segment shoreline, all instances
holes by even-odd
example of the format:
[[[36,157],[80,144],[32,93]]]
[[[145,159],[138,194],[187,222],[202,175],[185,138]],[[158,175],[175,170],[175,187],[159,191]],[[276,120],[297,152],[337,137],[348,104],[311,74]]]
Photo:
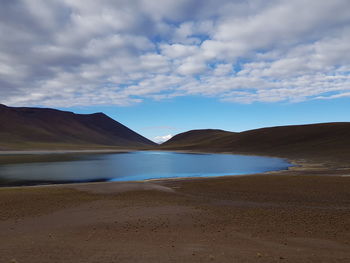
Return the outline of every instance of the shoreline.
[[[258,262],[325,262],[346,262],[350,260],[350,194],[350,168],[340,169],[324,166],[303,160],[298,167],[291,167],[287,170],[248,175],[190,178],[155,179],[139,181],[111,182],[99,182],[8,187],[0,187],[0,241],[1,245],[0,262],[19,262],[36,263],[57,262],[80,263],[105,263],[116,262],[127,263],[140,262],[144,263],[159,262],[169,263],[178,262],[220,262],[224,263],[239,262],[253,263]],[[300,163],[295,160],[289,159],[289,162]]]
[[[347,262],[350,258],[350,205],[348,201],[350,189],[350,177],[332,176],[325,176],[317,171],[287,171],[245,176],[228,176],[217,178],[162,180],[135,182],[110,182],[7,188],[0,189],[0,241],[1,245],[0,262],[22,262],[35,263],[58,262],[80,263],[141,262],[195,262],[245,262],[249,263],[262,262]],[[345,171],[338,171],[337,175],[350,173]]]
[[[29,188],[27,189],[36,188],[72,188],[82,186],[102,186],[106,184],[140,184],[155,183],[180,182],[184,182],[188,181],[199,182],[207,180],[218,180],[222,179],[231,178],[263,176],[271,176],[276,175],[290,176],[289,172],[290,173],[298,173],[302,172],[307,174],[297,176],[305,176],[322,177],[326,176],[339,177],[350,177],[350,169],[345,168],[339,169],[332,169],[321,167],[315,168],[312,164],[309,168],[306,164],[302,165],[298,165],[294,162],[288,162],[295,165],[282,170],[269,171],[260,173],[244,174],[231,175],[231,174],[226,175],[214,176],[183,177],[156,178],[140,180],[118,181],[102,181],[80,182],[76,183],[72,182],[64,183],[53,183],[33,185],[24,185],[4,186],[0,187],[0,192],[2,189],[7,190],[13,189],[14,190]],[[337,170],[339,173],[334,174]],[[333,173],[331,175],[328,173]]]
[[[278,157],[266,156],[237,154],[229,152],[224,152],[216,153],[218,152],[185,151],[181,151],[177,150],[173,151],[169,150],[159,150],[155,149],[153,150],[147,150],[146,151],[165,152],[187,153],[200,154],[224,154],[231,155],[252,156],[272,158],[280,159],[285,161],[291,165],[285,169],[268,171],[267,172],[243,174],[232,174],[213,176],[204,176],[182,177],[157,178],[153,178],[141,180],[103,181],[100,182],[96,181],[86,182],[48,183],[37,184],[19,185],[11,185],[1,186],[0,189],[7,188],[36,187],[57,186],[76,185],[85,184],[108,183],[118,182],[123,183],[127,182],[131,183],[134,182],[138,183],[143,182],[150,182],[180,180],[199,180],[209,178],[217,178],[234,177],[243,176],[262,175],[266,175],[277,172],[281,172],[290,170],[291,168],[302,167],[302,165],[298,164],[296,161]],[[128,152],[145,151],[144,150],[127,149],[109,150],[110,149],[102,150],[41,150],[19,151],[10,151],[5,153],[2,151],[0,151],[0,165],[12,164],[14,163],[1,163],[1,157],[10,155],[12,157],[30,156],[32,155],[42,157],[49,157],[52,155],[57,155],[61,156],[75,154],[94,154],[115,153]],[[49,159],[47,160],[39,158],[38,160],[34,160],[34,162],[58,162],[63,160],[61,159]],[[65,159],[62,161],[72,161],[79,158],[78,156],[74,156],[77,158],[71,158]],[[20,160],[17,163],[15,160],[14,164],[28,163]],[[32,162],[33,160],[29,161]]]
[[[71,185],[83,185],[90,184],[94,185],[98,184],[121,183],[140,183],[157,182],[198,180],[199,181],[209,179],[219,179],[252,176],[266,176],[288,172],[306,172],[311,176],[316,176],[321,173],[323,177],[327,172],[333,174],[330,176],[336,176],[345,177],[349,174],[350,176],[350,168],[344,168],[328,167],[321,163],[306,159],[291,159],[284,157],[262,155],[246,154],[230,152],[221,152],[194,150],[187,150],[141,149],[89,149],[81,150],[78,149],[74,150],[36,150],[14,151],[0,151],[0,165],[13,164],[11,163],[1,163],[1,157],[12,156],[10,157],[33,156],[44,157],[57,156],[71,156],[75,154],[109,154],[127,152],[147,151],[184,153],[203,154],[225,154],[262,157],[282,159],[292,165],[286,169],[249,174],[227,175],[214,176],[182,177],[156,178],[140,180],[122,181],[100,181],[82,182],[52,183],[33,185],[23,185],[19,186],[15,185],[13,186],[9,185],[0,187],[0,189],[10,188],[8,189],[21,188],[44,187],[68,187]],[[45,160],[42,162],[58,162],[63,160],[54,158],[54,159]],[[340,174],[334,172],[340,170],[346,171],[349,170],[348,174],[338,173]],[[76,155],[77,158],[71,158],[65,159],[62,161],[72,161],[78,158]],[[20,161],[18,162],[14,162],[14,164],[21,163],[28,163]],[[33,161],[30,159],[29,163]]]
[[[312,158],[304,159],[306,158],[298,159],[292,158],[275,155],[270,155],[266,154],[264,155],[257,153],[245,153],[225,151],[221,151],[195,150],[186,150],[156,149],[152,149],[146,148],[144,149],[126,148],[124,149],[88,149],[80,150],[82,149],[70,150],[0,150],[0,158],[6,156],[36,155],[49,155],[82,154],[86,153],[87,154],[117,153],[124,152],[150,151],[185,153],[202,154],[227,154],[234,155],[251,156],[272,158],[276,158],[284,160],[296,167],[323,166],[324,164],[311,159]]]

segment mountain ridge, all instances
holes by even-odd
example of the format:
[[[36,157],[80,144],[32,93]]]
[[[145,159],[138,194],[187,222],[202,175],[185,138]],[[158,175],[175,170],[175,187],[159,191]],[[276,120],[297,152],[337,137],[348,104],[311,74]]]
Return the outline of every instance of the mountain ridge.
[[[0,104],[0,148],[5,149],[38,148],[61,148],[70,147],[70,148],[79,147],[145,147],[157,145],[155,143],[135,132],[101,112],[90,114],[79,114],[68,111],[61,111],[56,109],[46,108],[18,107],[10,107]]]
[[[273,156],[296,159],[305,158],[319,160],[330,160],[334,161],[341,160],[350,162],[350,122],[332,122],[330,123],[323,123],[296,125],[280,126],[255,129],[236,133],[224,131],[214,134],[208,134],[208,130],[202,130],[190,131],[176,135],[166,142],[159,146],[161,149],[176,150],[192,150],[218,152],[228,152],[246,154]],[[194,139],[194,133],[199,137]]]

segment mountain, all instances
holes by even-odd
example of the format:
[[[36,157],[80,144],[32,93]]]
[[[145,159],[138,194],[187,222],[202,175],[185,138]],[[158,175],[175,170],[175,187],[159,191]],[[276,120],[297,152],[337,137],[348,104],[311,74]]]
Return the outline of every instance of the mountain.
[[[161,145],[162,149],[192,150],[226,152],[232,152],[244,154],[253,154],[275,156],[290,158],[309,158],[322,160],[345,161],[350,161],[350,123],[345,122],[343,123],[328,123],[304,125],[285,126],[265,128],[246,131],[237,133],[217,130],[195,130],[176,135],[171,139]]]
[[[216,140],[218,138],[224,137],[227,135],[231,135],[235,134],[235,133],[217,129],[205,129],[203,130],[193,130],[175,135],[175,136],[170,139],[162,144],[162,146],[172,146],[173,144],[186,146],[190,145],[191,147],[195,145],[201,145],[205,143],[210,145],[212,140]]]
[[[102,147],[143,147],[156,145],[155,143],[140,135],[125,126],[102,113],[86,114],[77,114],[70,112],[46,108],[10,107],[0,104],[0,149],[48,149]]]

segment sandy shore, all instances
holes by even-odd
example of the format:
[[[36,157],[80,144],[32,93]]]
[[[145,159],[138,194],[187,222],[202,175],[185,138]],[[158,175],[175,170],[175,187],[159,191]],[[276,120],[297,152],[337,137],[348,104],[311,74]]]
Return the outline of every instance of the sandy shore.
[[[34,263],[46,262],[228,262],[350,262],[350,169],[328,169],[311,166],[297,167],[287,171],[258,175],[185,180],[171,180],[125,183],[93,183],[89,184],[7,188],[0,189],[0,262],[19,262]]]

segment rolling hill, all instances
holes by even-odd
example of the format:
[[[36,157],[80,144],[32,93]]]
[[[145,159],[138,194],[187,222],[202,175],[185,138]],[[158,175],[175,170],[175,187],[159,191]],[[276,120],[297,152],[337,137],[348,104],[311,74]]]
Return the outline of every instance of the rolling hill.
[[[70,112],[44,108],[10,107],[0,104],[0,149],[61,149],[69,148],[73,149],[102,147],[146,147],[156,145],[155,143],[140,135],[125,126],[102,113],[88,114],[77,114]]]
[[[283,157],[294,159],[308,159],[319,160],[323,162],[333,162],[350,163],[350,123],[346,122],[338,123],[328,123],[274,127],[258,129],[241,132],[232,132],[214,129],[194,130],[179,134],[159,146],[151,141],[102,113],[86,114],[77,114],[70,112],[44,108],[10,107],[0,104],[0,150],[45,149],[84,149],[107,148],[142,148],[168,150],[183,150],[217,152],[225,152]]]
[[[163,149],[192,150],[224,152],[231,152],[245,154],[255,154],[299,159],[302,158],[336,161],[348,161],[350,165],[350,123],[345,122],[343,123],[328,123],[304,125],[285,126],[257,129],[237,133],[218,130],[194,130],[177,135],[160,146]]]

